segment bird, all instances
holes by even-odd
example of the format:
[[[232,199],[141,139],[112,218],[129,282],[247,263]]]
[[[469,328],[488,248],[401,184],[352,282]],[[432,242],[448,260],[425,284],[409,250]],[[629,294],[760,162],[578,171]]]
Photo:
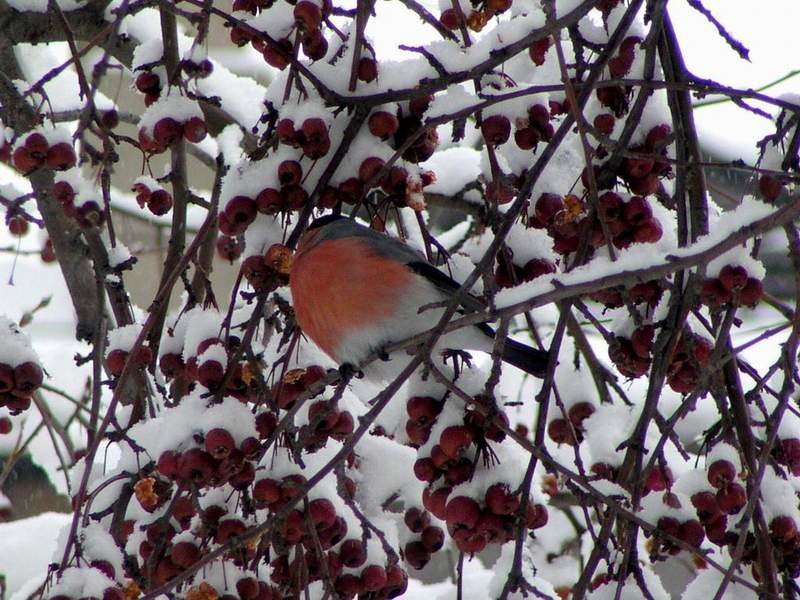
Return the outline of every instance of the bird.
[[[341,367],[356,369],[371,356],[378,355],[387,358],[383,348],[434,328],[444,313],[446,303],[461,285],[435,267],[420,253],[400,240],[362,225],[343,215],[325,215],[312,222],[299,240],[290,268],[289,285],[296,321],[304,335]],[[493,352],[495,332],[486,322],[457,329],[442,336],[434,349],[440,352],[450,350],[475,350],[489,353]],[[502,360],[533,376],[544,377],[550,354],[506,337],[502,350]],[[486,306],[478,297],[465,294],[459,308],[460,313],[482,311]]]

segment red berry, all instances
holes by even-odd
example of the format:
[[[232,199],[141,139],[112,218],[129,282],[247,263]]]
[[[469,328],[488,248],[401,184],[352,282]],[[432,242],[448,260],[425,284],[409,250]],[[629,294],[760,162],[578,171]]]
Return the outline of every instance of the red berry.
[[[745,488],[737,483],[730,483],[718,490],[716,495],[718,504],[721,511],[728,514],[734,514],[740,511],[745,505],[747,501],[747,496]]]
[[[296,185],[301,182],[303,173],[302,168],[299,162],[295,160],[285,160],[280,163],[278,167],[278,178],[282,186],[292,185]]]
[[[136,76],[135,86],[141,93],[148,94],[158,94],[161,88],[160,80],[157,74],[147,71],[145,71]]]
[[[691,496],[691,501],[697,512],[699,520],[704,523],[709,523],[717,519],[722,514],[717,503],[716,496],[713,492],[707,491],[700,491]]]
[[[783,191],[784,187],[782,183],[777,179],[767,174],[760,176],[758,184],[759,190],[764,199],[771,202],[777,200]]]
[[[237,581],[235,586],[238,595],[241,600],[256,600],[259,596],[260,588],[258,580],[253,577],[243,577]]]
[[[430,525],[430,517],[427,512],[416,507],[411,507],[404,513],[404,522],[410,531],[414,533],[419,533],[424,529]]]
[[[511,130],[511,124],[507,117],[503,115],[494,115],[483,119],[481,125],[481,129],[486,143],[495,146],[505,143],[509,138]]]
[[[654,243],[661,239],[663,232],[660,222],[656,218],[652,218],[638,225],[634,233],[634,241],[640,243]]]
[[[549,518],[547,509],[544,505],[529,503],[526,510],[526,527],[532,530],[540,528],[547,524]]]
[[[27,234],[29,230],[29,226],[28,222],[24,217],[20,216],[16,216],[9,218],[7,223],[8,229],[10,234],[17,237],[21,237]]]
[[[532,127],[524,127],[520,128],[517,128],[514,134],[514,141],[519,148],[523,150],[531,150],[535,149],[542,138],[541,133],[536,129]]]
[[[319,29],[322,21],[322,13],[318,5],[308,0],[301,0],[294,6],[294,17],[299,26],[306,31],[313,31]]]
[[[172,196],[165,189],[158,189],[151,193],[147,201],[147,208],[155,215],[160,216],[165,214],[170,211],[173,205]]]
[[[444,532],[440,527],[434,526],[427,526],[422,532],[421,541],[426,548],[431,552],[435,552],[439,550],[443,547],[445,537]]]
[[[258,212],[270,215],[275,214],[284,208],[284,199],[280,192],[272,188],[264,188],[258,195],[256,199],[257,208]]]
[[[544,64],[546,53],[550,45],[550,37],[545,37],[541,39],[534,41],[528,49],[530,59],[535,65],[540,66]]]
[[[225,369],[221,363],[217,360],[212,359],[203,361],[198,367],[197,374],[197,381],[202,385],[212,391],[218,390],[223,381],[225,373]]]
[[[281,490],[279,484],[275,480],[267,478],[258,480],[253,489],[253,497],[256,501],[265,505],[273,504],[281,499]]]
[[[615,117],[608,113],[603,113],[596,116],[593,122],[595,129],[597,129],[599,133],[608,136],[612,134],[615,126]]]
[[[377,63],[374,58],[362,57],[359,61],[357,69],[357,76],[359,80],[368,83],[376,79],[378,72]]]
[[[181,454],[178,461],[177,475],[179,479],[192,482],[201,487],[205,485],[210,481],[215,469],[215,463],[212,457],[206,452],[197,448],[192,448]]]
[[[519,499],[516,495],[512,493],[508,485],[503,483],[497,483],[489,487],[486,492],[485,501],[487,508],[493,513],[497,515],[510,515],[515,513],[519,507]]]
[[[201,554],[199,549],[194,543],[187,541],[182,541],[173,545],[170,552],[170,556],[172,560],[176,565],[185,569],[190,567],[200,558]]]
[[[24,174],[28,174],[34,170],[42,164],[42,160],[35,158],[25,146],[21,146],[16,149],[13,154],[12,159],[14,165],[17,170]]]
[[[575,428],[580,428],[584,420],[590,416],[595,412],[595,408],[593,404],[589,402],[580,402],[570,407],[568,414],[568,418]]]
[[[263,49],[262,54],[266,62],[271,66],[279,70],[283,70],[290,64],[293,53],[293,45],[291,41],[287,39],[281,39],[275,44],[267,44]]]
[[[722,459],[721,460],[717,460],[710,464],[707,471],[707,478],[710,484],[716,488],[721,488],[732,482],[736,479],[736,468],[732,462]]]
[[[157,121],[153,129],[152,138],[160,147],[165,148],[177,142],[183,135],[183,125],[171,117],[165,117]]]
[[[43,371],[39,365],[29,360],[18,365],[14,369],[14,378],[15,384],[13,394],[25,397],[32,395],[43,383]]]
[[[48,238],[45,243],[40,253],[41,260],[45,263],[49,264],[55,262],[57,259],[54,249],[52,241]]]
[[[535,205],[534,210],[535,217],[544,225],[549,225],[558,213],[564,210],[564,203],[562,197],[558,195],[549,193],[545,193],[540,196]]]
[[[681,523],[678,529],[677,537],[689,545],[695,547],[699,547],[705,537],[705,532],[703,526],[696,520],[692,519],[685,522]]]
[[[343,565],[350,568],[357,568],[364,564],[367,557],[365,548],[361,541],[357,539],[350,539],[343,541],[338,552]]]
[[[433,421],[442,409],[442,404],[434,398],[421,396],[415,396],[408,400],[406,408],[409,418],[414,422],[421,425],[425,425],[433,422]]]
[[[467,496],[458,496],[447,501],[445,512],[445,519],[448,525],[448,529],[452,531],[459,528],[474,529],[478,522],[481,514],[480,507],[474,499]]]
[[[384,111],[376,111],[370,115],[368,122],[368,127],[371,133],[382,140],[386,140],[397,132],[399,126],[399,122],[397,118],[394,114]]]
[[[183,125],[183,135],[190,143],[199,143],[206,137],[208,130],[204,119],[198,116],[193,116],[186,121]]]
[[[70,143],[60,142],[50,147],[47,152],[46,159],[47,167],[53,170],[66,170],[73,167],[76,163],[77,159],[73,147]]]
[[[328,42],[323,33],[318,29],[309,32],[302,37],[302,48],[307,57],[313,61],[320,60],[326,56],[329,47]]]
[[[233,436],[227,430],[220,428],[214,428],[207,432],[205,436],[205,446],[210,455],[216,459],[220,460],[226,458],[236,446]]]
[[[257,205],[255,200],[247,196],[239,195],[229,200],[225,207],[225,213],[235,230],[241,233],[255,220],[257,213]]]
[[[369,565],[361,571],[361,581],[365,592],[377,592],[383,589],[387,582],[387,575],[385,569],[378,565]]]
[[[748,278],[747,283],[739,294],[739,299],[740,303],[746,306],[754,306],[761,298],[763,294],[763,285],[760,279]]]
[[[119,377],[122,373],[128,358],[128,352],[120,349],[116,349],[109,352],[106,357],[106,363],[109,374],[115,377]]]
[[[309,502],[308,509],[309,518],[316,528],[319,529],[330,527],[334,524],[337,516],[336,510],[333,504],[330,500],[323,498],[319,498]]]
[[[378,175],[385,164],[383,159],[373,156],[365,159],[361,164],[359,168],[359,178],[365,185],[373,181]]]
[[[411,567],[418,570],[423,568],[429,562],[431,553],[425,545],[422,542],[417,541],[406,544],[403,551],[405,560]]]
[[[571,424],[566,419],[558,418],[553,420],[548,424],[547,431],[550,439],[559,444],[565,443],[569,445],[576,445],[577,441],[573,432]]]
[[[179,456],[176,452],[169,450],[165,451],[159,456],[156,467],[159,473],[169,478],[173,478],[177,475],[179,462]]]
[[[453,31],[457,31],[459,27],[460,20],[458,14],[455,9],[451,8],[446,8],[440,15],[439,20],[442,25],[447,29]]]
[[[780,542],[784,544],[792,541],[797,537],[798,531],[797,525],[793,517],[786,515],[781,515],[776,517],[771,521],[769,526],[772,537]]]
[[[451,458],[456,458],[472,444],[473,438],[472,430],[465,426],[452,426],[445,429],[440,436],[439,444],[444,454]]]

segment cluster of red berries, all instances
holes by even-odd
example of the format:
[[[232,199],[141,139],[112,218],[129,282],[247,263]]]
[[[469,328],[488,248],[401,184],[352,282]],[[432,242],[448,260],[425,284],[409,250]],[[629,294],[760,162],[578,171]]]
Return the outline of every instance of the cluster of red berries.
[[[493,485],[479,501],[467,496],[450,497],[454,487],[471,479],[476,468],[474,457],[469,453],[486,449],[489,441],[501,443],[505,437],[504,427],[487,418],[480,410],[466,410],[461,424],[450,425],[440,432],[438,442],[430,447],[429,455],[419,457],[414,463],[414,473],[418,479],[428,484],[422,494],[423,507],[434,516],[446,522],[449,533],[460,550],[469,553],[481,552],[488,544],[502,544],[512,539],[520,526],[536,529],[547,522],[547,511],[542,505],[529,503],[524,512],[525,517],[520,521],[521,508],[518,494],[511,493],[507,484]],[[404,549],[405,560],[415,568],[422,568],[443,542],[440,528],[431,526],[429,516],[423,511],[416,510],[406,515],[406,523],[412,532],[421,534],[421,538],[407,543]],[[444,404],[435,398],[427,396],[414,396],[407,401],[406,433],[412,446],[419,447],[428,443],[433,427]],[[507,427],[507,420],[502,412],[497,415]]]
[[[145,95],[144,101],[146,106],[150,106],[159,99],[162,89],[161,79],[158,74],[150,70],[145,70],[137,75],[134,84],[138,91]]]
[[[550,122],[551,118],[550,110],[542,104],[535,104],[528,108],[527,118],[516,119],[515,124],[514,142],[521,150],[535,150],[541,140],[549,141],[554,133],[554,128]],[[498,146],[503,144],[510,138],[511,124],[507,116],[499,114],[486,117],[481,124],[481,130],[487,145]]]
[[[607,228],[614,246],[619,249],[624,249],[635,243],[655,243],[661,239],[663,230],[659,221],[652,213],[648,200],[640,196],[634,196],[625,202],[620,195],[614,192],[606,192],[598,197],[598,221],[593,224],[591,245],[596,248],[606,244],[605,235],[603,225]]]
[[[343,442],[352,434],[355,428],[355,420],[350,412],[341,410],[328,400],[319,400],[310,405],[308,413],[309,423],[306,427],[301,429],[299,437],[304,449],[309,452],[315,451],[325,446],[328,438]]]
[[[208,338],[199,343],[194,352],[184,361],[180,353],[172,352],[163,354],[159,360],[159,369],[166,379],[178,381],[190,391],[195,383],[199,383],[212,392],[218,392],[223,384],[230,354],[236,350],[240,343],[239,337],[229,336],[226,341],[218,338]],[[249,372],[249,363],[241,362],[232,366],[232,372],[225,386],[225,393],[234,397],[243,402],[251,400],[256,391],[250,386],[253,382]]]
[[[16,365],[0,363],[0,408],[5,407],[13,414],[18,414],[31,406],[31,396],[43,384],[43,370],[36,362],[26,361]]]
[[[705,532],[702,524],[697,519],[688,519],[682,520],[673,516],[663,516],[657,521],[654,542],[649,549],[654,556],[660,552],[665,552],[671,555],[676,555],[682,551],[680,547],[674,544],[668,539],[664,537],[660,537],[658,533],[664,533],[676,538],[693,547],[698,548],[705,538]],[[673,494],[666,493],[665,496],[675,498]],[[681,507],[678,502],[677,507]]]
[[[438,133],[436,127],[423,125],[423,116],[428,109],[433,99],[432,95],[421,95],[410,99],[406,110],[399,106],[396,115],[398,122],[397,129],[391,137],[384,138],[382,134],[377,136],[387,141],[393,150],[397,150],[413,139],[402,154],[403,159],[412,163],[424,162],[432,156],[439,142]]]
[[[273,533],[272,545],[280,554],[269,564],[272,568],[271,581],[278,586],[290,586],[303,568],[307,571],[309,581],[318,581],[326,575],[331,578],[338,593],[345,597],[351,597],[357,594],[372,593],[378,598],[393,598],[405,591],[408,576],[396,565],[367,564],[368,555],[364,541],[356,537],[347,538],[348,528],[346,520],[338,514],[334,503],[322,496],[309,501],[304,509],[290,510]],[[290,474],[279,480],[269,478],[258,479],[253,489],[253,498],[257,505],[274,513],[282,509],[301,492],[307,481],[301,474]],[[344,491],[352,499],[356,489],[355,481],[344,476]],[[292,547],[301,545],[305,551],[305,564],[300,564]],[[292,553],[296,557],[290,561]]]
[[[118,348],[108,352],[106,356],[106,365],[108,373],[113,377],[119,377],[122,373],[127,362],[128,362],[130,355],[129,351]],[[152,351],[148,345],[141,345],[138,349],[133,360],[133,365],[138,366],[145,367],[151,363],[153,357]]]
[[[699,383],[700,375],[707,366],[713,349],[713,342],[690,332],[685,332],[677,344],[669,363],[667,373],[667,384],[676,392],[684,394],[692,392]]]
[[[294,26],[285,37],[275,40],[270,40],[247,27],[238,24],[231,27],[230,36],[231,42],[240,47],[250,44],[262,55],[266,63],[279,70],[285,69],[296,56],[291,35],[295,33],[306,56],[313,61],[323,59],[328,50],[328,42],[322,30],[322,25],[331,14],[331,2],[324,0],[319,3],[309,0],[301,0],[295,4],[293,12]],[[233,0],[233,10],[245,11],[255,15],[260,11],[268,10],[274,3],[270,0]],[[359,78],[365,81],[371,81],[369,74],[377,70],[377,64],[363,66],[359,63],[358,72]],[[363,57],[361,63],[371,60],[375,64],[374,59]]]
[[[621,374],[630,378],[637,378],[647,373],[650,367],[652,358],[652,348],[655,329],[653,325],[642,325],[634,330],[630,337],[614,336],[608,346],[608,355]]]
[[[315,397],[324,391],[326,374],[325,369],[318,365],[311,365],[304,368],[298,368],[287,371],[273,388],[271,394],[275,405],[282,410],[290,410],[301,396],[308,393],[311,397]]]
[[[173,200],[171,194],[153,181],[141,178],[133,184],[132,190],[136,195],[136,201],[142,210],[146,206],[153,214],[158,216],[163,215],[170,211],[173,205]]]
[[[105,213],[102,207],[102,202],[98,199],[91,199],[82,198],[80,204],[75,202],[79,191],[75,186],[76,181],[72,178],[58,178],[57,176],[53,189],[53,196],[60,204],[66,216],[75,220],[82,227],[87,228],[100,227],[105,221]]]
[[[553,419],[548,423],[547,430],[549,438],[559,444],[565,443],[573,446],[579,444],[583,439],[584,431],[583,422],[596,411],[593,404],[589,402],[578,402],[571,406],[567,412],[567,418],[559,417]]]
[[[22,142],[17,144],[12,156],[13,163],[16,169],[26,175],[43,166],[56,171],[63,171],[75,166],[77,159],[73,146],[68,142],[57,142],[51,146],[45,136],[37,131],[27,135]]]
[[[593,292],[587,295],[590,299],[602,304],[607,308],[619,308],[625,304],[625,294],[634,305],[644,304],[650,307],[656,306],[660,300],[666,287],[666,282],[663,280],[653,280],[633,285],[624,292],[618,288],[610,288]]]
[[[454,31],[460,31],[463,26],[475,32],[480,32],[492,17],[503,13],[509,9],[512,4],[512,0],[481,0],[471,2],[473,8],[466,15],[461,9],[451,8],[444,9],[440,15],[439,20],[442,25],[449,30]]]
[[[548,523],[548,511],[544,505],[528,501],[521,507],[522,501],[517,493],[511,491],[506,483],[498,483],[490,487],[485,493],[483,506],[473,498],[468,496],[455,496],[447,501],[442,518],[447,524],[448,532],[461,552],[472,554],[482,551],[488,544],[503,544],[515,538],[516,531],[521,527],[536,531]]]
[[[205,121],[201,116],[193,115],[183,121],[170,117],[163,117],[156,121],[151,130],[140,127],[138,135],[140,147],[143,152],[150,154],[157,154],[162,153],[182,138],[193,143],[199,143],[207,136],[207,127]]]
[[[405,511],[404,522],[409,531],[415,535],[403,547],[402,554],[405,561],[413,568],[418,570],[423,568],[429,561],[432,554],[438,551],[443,547],[445,539],[444,529],[432,522],[430,513],[423,508],[412,506]]]
[[[614,85],[603,85],[598,87],[595,92],[600,104],[610,109],[615,117],[620,118],[628,111],[629,106],[630,86],[616,84]],[[642,39],[633,35],[623,40],[617,54],[608,61],[609,74],[613,80],[624,77],[629,73],[635,59],[637,47]],[[604,123],[595,123],[595,127],[602,133],[608,134],[609,123],[607,118]],[[613,130],[613,121],[609,125]]]
[[[701,283],[700,299],[703,304],[713,308],[728,305],[739,306],[737,305],[753,306],[757,304],[763,294],[763,285],[760,279],[750,277],[746,269],[739,265],[725,265],[720,271],[717,277],[707,278]]]
[[[724,545],[736,542],[736,535],[727,532],[728,516],[736,514],[747,504],[747,493],[745,489],[737,480],[737,468],[731,461],[724,459],[719,459],[712,462],[707,469],[707,481],[716,491],[705,490],[694,493],[691,497],[691,502],[697,513],[698,518],[703,525],[709,541],[718,545]]]
[[[364,598],[386,599],[399,597],[403,595],[407,589],[408,577],[405,571],[397,564],[368,564],[366,550],[361,539],[350,538],[341,542],[338,551],[331,549],[321,558],[312,552],[308,552],[302,560],[297,556],[290,562],[287,554],[280,556],[270,563],[272,569],[271,580],[288,589],[301,573],[306,573],[310,582],[324,579],[326,571],[333,582],[337,596],[344,599],[351,599],[357,596]],[[320,564],[321,559],[326,562],[325,567]]]
[[[564,255],[577,250],[580,242],[581,222],[586,214],[586,209],[582,200],[574,195],[561,196],[553,193],[543,193],[534,204],[532,213],[528,216],[527,223],[528,227],[546,230],[548,234],[553,240],[553,249],[556,253]]]
[[[546,259],[540,258],[533,258],[521,266],[515,263],[511,260],[505,260],[498,256],[495,272],[495,282],[499,288],[505,288],[512,287],[523,282],[531,281],[543,275],[555,273],[557,269],[555,264]]]
[[[221,428],[215,428],[207,432],[203,439],[203,446],[194,447],[180,452],[169,450],[159,456],[156,467],[159,474],[171,481],[175,481],[184,485],[193,485],[199,488],[220,486],[226,483],[236,490],[242,490],[249,487],[255,479],[255,469],[253,460],[257,458],[261,446],[258,440],[252,437],[245,438],[238,446],[231,433]],[[153,510],[166,500],[160,495],[154,498],[142,496],[139,501],[146,509],[149,505]]]
[[[267,292],[288,283],[289,276],[292,260],[292,254],[289,248],[281,244],[272,244],[263,255],[259,254],[252,255],[243,261],[241,271],[246,280],[256,292]]]
[[[280,141],[288,146],[300,149],[304,155],[312,160],[316,160],[326,155],[330,149],[331,145],[328,123],[321,117],[307,117],[297,129],[294,122],[290,117],[279,120],[276,126],[276,133]],[[303,172],[297,173],[296,177],[292,177],[293,171],[287,171],[282,178],[279,172],[279,175],[282,185],[286,177],[297,180],[285,183],[299,183]]]

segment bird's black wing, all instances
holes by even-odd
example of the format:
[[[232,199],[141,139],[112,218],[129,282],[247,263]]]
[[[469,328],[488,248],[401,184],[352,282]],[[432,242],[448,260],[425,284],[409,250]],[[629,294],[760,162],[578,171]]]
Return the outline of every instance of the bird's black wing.
[[[415,261],[406,264],[412,271],[424,277],[449,296],[460,288],[460,284],[438,269],[429,263],[420,261]],[[478,298],[470,294],[465,294],[460,303],[464,310],[468,312],[478,312],[485,309],[485,304]],[[486,323],[482,323],[476,325],[485,334],[493,338],[494,332]]]

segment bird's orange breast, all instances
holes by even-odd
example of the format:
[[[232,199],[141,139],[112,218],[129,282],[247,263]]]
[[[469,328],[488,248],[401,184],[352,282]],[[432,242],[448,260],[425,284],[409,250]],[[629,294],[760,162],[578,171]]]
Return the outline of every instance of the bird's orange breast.
[[[365,242],[356,238],[325,241],[297,254],[292,265],[290,283],[296,318],[303,332],[337,362],[345,362],[336,350],[343,339],[386,319],[391,319],[406,289],[413,284],[414,274],[403,264],[375,254]]]

